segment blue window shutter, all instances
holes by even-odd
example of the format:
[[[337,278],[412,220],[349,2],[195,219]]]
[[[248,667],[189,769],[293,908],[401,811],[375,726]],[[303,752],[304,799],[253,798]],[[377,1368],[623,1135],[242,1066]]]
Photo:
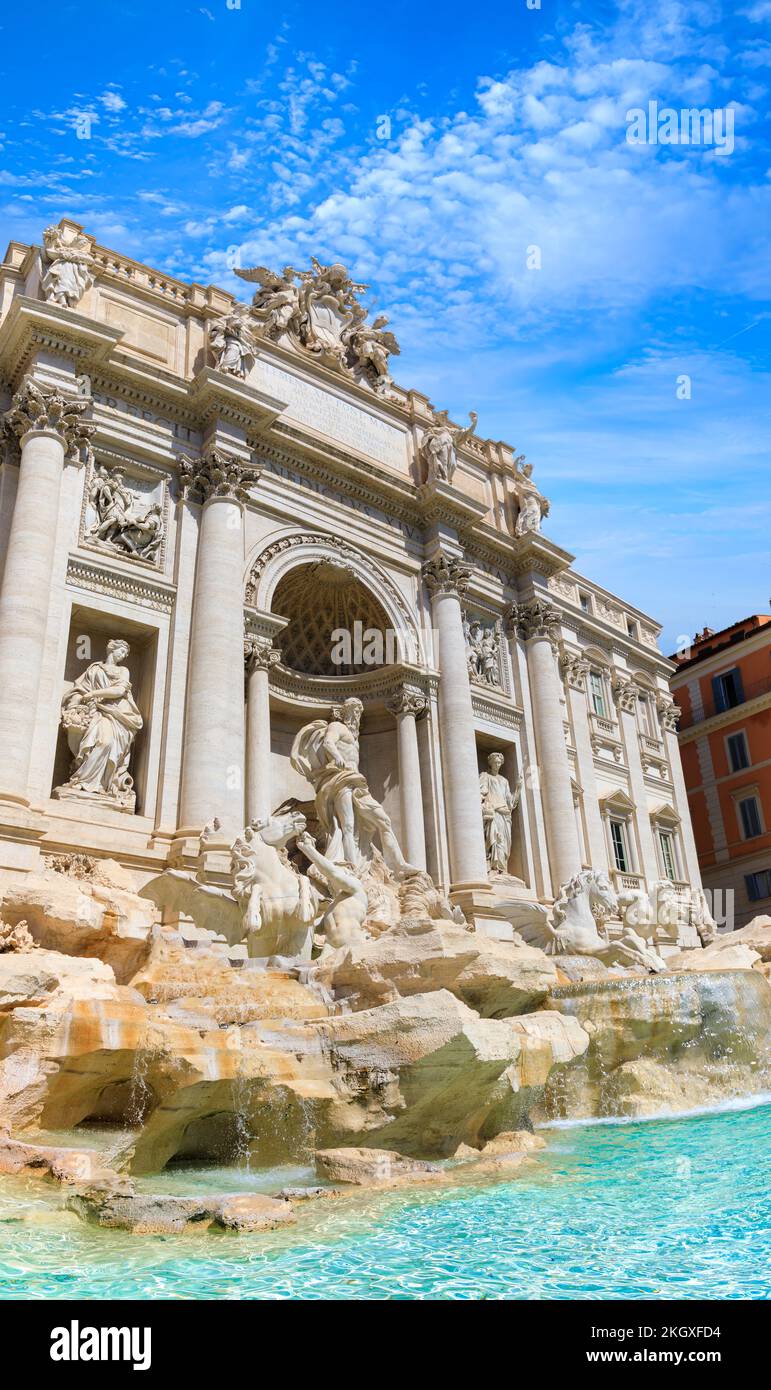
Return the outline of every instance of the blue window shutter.
[[[724,711],[727,707],[725,696],[725,689],[721,677],[716,676],[712,678],[712,686],[714,707],[716,714]]]

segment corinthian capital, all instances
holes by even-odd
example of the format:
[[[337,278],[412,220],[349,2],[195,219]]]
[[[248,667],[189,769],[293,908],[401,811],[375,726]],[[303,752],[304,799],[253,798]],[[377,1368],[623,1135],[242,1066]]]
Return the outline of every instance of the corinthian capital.
[[[514,604],[510,611],[508,620],[509,630],[527,641],[534,638],[547,638],[555,648],[559,639],[560,621],[559,612],[553,604],[541,598],[534,598],[522,603]]]
[[[660,696],[657,701],[657,707],[662,727],[666,732],[676,732],[679,718],[682,712],[681,708],[672,700],[665,696]]]
[[[5,414],[5,426],[21,440],[28,434],[55,433],[63,441],[66,459],[78,462],[89,462],[92,456],[91,439],[97,427],[83,418],[90,405],[88,400],[65,396],[57,388],[40,385],[28,377],[22,384],[13,399],[11,409]]]
[[[424,712],[427,706],[426,697],[418,691],[402,687],[387,701],[387,707],[397,718],[402,715],[411,715],[416,718]]]
[[[614,700],[621,710],[630,713],[635,713],[640,690],[635,681],[630,678],[618,675],[612,679],[612,691]]]
[[[261,469],[246,463],[240,458],[216,448],[209,448],[199,460],[180,455],[178,462],[180,484],[184,496],[197,492],[205,503],[213,497],[223,497],[242,504],[250,499],[250,489],[259,479]]]
[[[423,565],[423,578],[432,596],[437,593],[454,593],[459,596],[465,594],[471,579],[472,569],[454,558],[441,554]]]
[[[273,648],[267,643],[258,639],[248,638],[244,642],[244,655],[248,671],[259,669],[268,671],[280,661],[281,653],[278,649]]]
[[[563,677],[567,684],[576,689],[580,690],[584,688],[586,676],[590,668],[590,664],[585,658],[571,654],[565,654],[561,659],[561,665]]]

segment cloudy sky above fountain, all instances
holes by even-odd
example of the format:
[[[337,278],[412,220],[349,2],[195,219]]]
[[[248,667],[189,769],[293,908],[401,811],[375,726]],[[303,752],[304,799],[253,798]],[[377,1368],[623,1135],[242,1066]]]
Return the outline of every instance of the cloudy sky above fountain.
[[[39,240],[43,226],[71,214],[106,244],[184,278],[223,284],[245,299],[250,291],[231,274],[232,262],[306,265],[311,254],[344,260],[355,277],[370,282],[372,306],[388,312],[403,349],[394,374],[461,418],[476,407],[482,433],[509,440],[526,453],[553,505],[546,532],[577,555],[577,567],[664,620],[666,645],[706,622],[715,627],[769,606],[768,532],[771,165],[768,117],[771,70],[771,1],[724,7],[711,1],[608,5],[486,0],[479,6],[355,6],[347,0],[326,9],[298,0],[270,17],[256,2],[152,5],[143,0],[112,8],[42,2],[37,11],[33,47],[26,13],[9,13],[0,32],[6,115],[0,153],[0,239]],[[626,112],[653,100],[661,106],[734,109],[735,149],[628,144]],[[678,399],[677,381],[691,377],[691,400]],[[531,246],[541,248],[541,270],[527,268]]]

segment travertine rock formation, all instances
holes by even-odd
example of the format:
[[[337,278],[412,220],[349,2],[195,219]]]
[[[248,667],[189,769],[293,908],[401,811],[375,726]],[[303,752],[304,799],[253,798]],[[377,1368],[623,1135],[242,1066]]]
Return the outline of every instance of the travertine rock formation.
[[[737,951],[766,969],[768,927],[758,923],[698,953],[702,970],[659,976],[614,975],[592,958],[548,957],[536,947],[493,940],[453,922],[424,916],[407,917],[375,938],[324,951],[318,961],[270,969],[211,931],[180,919],[176,927],[159,924],[154,904],[112,881],[124,872],[86,862],[53,868],[5,891],[1,915],[28,922],[33,945],[0,954],[0,1133],[0,1171],[41,1173],[72,1186],[72,1207],[89,1220],[133,1230],[258,1229],[290,1217],[286,1202],[280,1212],[176,1198],[145,1198],[126,1175],[159,1171],[174,1157],[229,1162],[249,1153],[255,1166],[315,1159],[325,1182],[377,1182],[378,1153],[390,1155],[390,1181],[426,1180],[437,1160],[452,1160],[434,1180],[511,1173],[540,1142],[529,1133],[534,1117],[565,1114],[646,1114],[662,1108],[682,1109],[729,1092],[758,1089],[766,1078],[770,987],[759,969],[716,970]],[[53,1146],[36,1133],[81,1125],[113,1130],[109,1151]]]
[[[343,949],[324,959],[318,970],[318,978],[338,999],[344,999],[353,1010],[389,1002],[399,997],[445,988],[484,1017],[503,1017],[531,1010],[541,1004],[558,980],[555,964],[540,950],[521,943],[501,942],[478,933],[471,933],[450,922],[408,919],[375,941]]]
[[[669,973],[654,979],[636,978],[610,979],[560,987],[550,997],[547,1005],[579,1021],[590,1037],[585,1057],[553,1074],[546,1087],[542,1111],[547,1117],[607,1114],[646,1114],[659,1109],[675,1111],[712,1103],[724,1097],[744,1095],[767,1088],[771,1074],[771,988],[760,972],[754,969]]]

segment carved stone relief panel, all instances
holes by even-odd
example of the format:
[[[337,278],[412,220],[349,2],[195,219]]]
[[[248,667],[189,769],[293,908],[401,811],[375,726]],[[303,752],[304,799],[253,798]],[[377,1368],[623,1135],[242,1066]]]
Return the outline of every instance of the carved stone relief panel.
[[[124,559],[128,559],[159,570],[163,570],[168,528],[168,477],[163,472],[132,460],[124,460],[97,454],[86,477],[78,543],[83,547]]]

